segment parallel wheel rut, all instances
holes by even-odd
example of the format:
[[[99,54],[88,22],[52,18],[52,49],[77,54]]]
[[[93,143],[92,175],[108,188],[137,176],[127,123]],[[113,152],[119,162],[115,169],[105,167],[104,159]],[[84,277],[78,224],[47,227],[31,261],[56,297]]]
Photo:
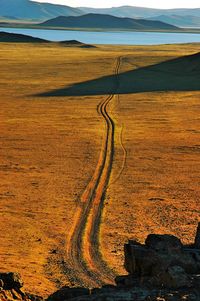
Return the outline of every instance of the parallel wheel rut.
[[[119,81],[118,77],[121,60],[120,56],[117,60],[114,73],[115,75],[115,85],[113,90],[113,94],[109,95],[106,99],[100,102],[97,108],[98,112],[102,115],[106,125],[105,130],[105,135],[96,168],[92,177],[81,197],[80,205],[77,209],[74,219],[74,223],[68,236],[66,255],[66,260],[69,264],[72,275],[73,282],[80,286],[95,287],[110,283],[113,283],[114,274],[103,260],[99,246],[99,233],[104,199],[109,180],[112,167],[114,152],[114,140],[115,124],[108,112],[108,105],[114,97],[119,85]]]

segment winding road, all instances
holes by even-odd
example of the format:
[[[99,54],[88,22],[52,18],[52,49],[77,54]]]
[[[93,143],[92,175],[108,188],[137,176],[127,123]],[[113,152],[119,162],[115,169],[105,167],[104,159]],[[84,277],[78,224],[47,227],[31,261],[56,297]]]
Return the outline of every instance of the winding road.
[[[96,287],[105,284],[112,283],[115,275],[108,267],[102,258],[99,247],[99,235],[102,210],[103,209],[104,197],[108,184],[112,167],[114,151],[114,140],[115,124],[108,112],[108,105],[114,97],[117,92],[119,81],[118,75],[121,61],[121,57],[118,56],[114,72],[115,76],[113,91],[113,94],[109,95],[106,99],[100,102],[97,108],[98,112],[102,115],[105,123],[105,132],[99,157],[94,173],[91,179],[81,197],[80,205],[77,209],[74,219],[74,222],[68,235],[66,255],[66,259],[70,266],[72,273],[73,282],[77,285],[91,287]]]

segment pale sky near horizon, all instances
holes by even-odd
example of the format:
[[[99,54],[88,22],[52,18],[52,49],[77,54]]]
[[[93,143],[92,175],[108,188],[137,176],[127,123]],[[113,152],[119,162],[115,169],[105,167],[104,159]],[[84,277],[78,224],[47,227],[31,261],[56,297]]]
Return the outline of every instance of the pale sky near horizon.
[[[106,7],[104,8],[111,7],[115,7],[125,5],[137,6],[153,8],[200,8],[200,0],[167,0],[169,1],[163,0],[100,0],[96,1],[92,0],[35,0],[33,1],[42,2],[46,2],[50,3],[61,4],[76,7],[82,6],[91,7]]]

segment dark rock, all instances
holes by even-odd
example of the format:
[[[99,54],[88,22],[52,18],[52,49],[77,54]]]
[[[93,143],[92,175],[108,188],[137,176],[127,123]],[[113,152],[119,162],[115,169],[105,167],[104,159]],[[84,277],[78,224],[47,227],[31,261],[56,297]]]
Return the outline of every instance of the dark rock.
[[[180,240],[176,237],[172,235],[165,235],[149,234],[145,242],[145,245],[149,248],[153,249],[153,250],[165,253],[167,252],[167,253],[172,251],[173,252],[181,251],[181,250],[183,246]]]
[[[0,279],[0,290],[3,289],[4,284],[2,279]]]
[[[171,266],[163,273],[161,273],[160,278],[160,282],[163,282],[163,286],[171,288],[174,288],[191,287],[191,280],[189,276],[182,267],[178,266]]]
[[[196,251],[194,255],[194,250],[189,251],[183,249],[183,251],[180,255],[180,256],[177,254],[173,256],[172,255],[171,262],[183,267],[186,272],[186,273],[191,274],[195,274],[200,272],[200,260],[197,258],[200,256],[195,255],[196,253]]]
[[[89,289],[80,287],[72,288],[71,288],[67,286],[65,287],[63,287],[58,291],[54,293],[48,297],[47,301],[63,301],[67,300],[71,298],[74,298],[89,295],[90,293]]]
[[[152,271],[152,270],[158,262],[159,259],[155,251],[147,248],[144,246],[135,245],[131,244],[125,244],[124,248],[125,262],[125,268],[129,273],[134,275],[140,277],[151,275]]]
[[[196,233],[194,247],[200,249],[200,223],[199,221]]]
[[[0,273],[0,301],[44,301],[44,299],[43,298],[36,295],[26,293],[21,289],[23,285],[23,282],[20,275],[17,273],[9,272],[11,273]]]
[[[179,239],[172,235],[160,235],[152,234],[147,237],[145,244],[141,244],[134,240],[130,240],[124,247],[125,259],[125,267],[129,274],[122,276],[115,277],[116,286],[112,285],[104,285],[100,288],[94,288],[91,290],[83,287],[71,288],[66,286],[49,296],[46,301],[66,301],[70,300],[79,301],[200,301],[200,250],[199,246],[200,228],[200,223],[199,223],[194,245],[183,245]],[[0,301],[43,301],[41,297],[24,293],[21,290],[23,283],[18,273],[0,273]]]
[[[52,254],[56,254],[58,252],[56,251],[58,250],[54,249],[49,252]]]
[[[23,287],[23,282],[20,275],[17,273],[9,272],[11,273],[0,273],[0,279],[2,280],[3,284],[3,289],[9,290],[10,289],[18,289],[22,287]]]
[[[131,244],[125,244],[124,249],[125,260],[124,265],[128,273],[133,275],[136,277],[143,277],[147,276],[152,275],[152,272],[157,265],[161,265],[159,256],[158,255],[154,250],[148,249],[144,246],[140,246]]]
[[[131,240],[130,241],[129,239],[128,244],[138,246],[144,246],[136,240],[134,239]]]
[[[132,277],[128,278],[128,277],[123,278],[117,277],[116,280],[117,285],[121,286],[123,285],[127,286],[135,285],[135,278],[140,279],[142,284],[148,287],[167,287],[171,288],[190,287],[192,281],[190,276],[200,274],[200,249],[196,248],[200,233],[200,225],[198,225],[197,233],[194,246],[184,246],[178,238],[172,235],[162,235],[152,234],[148,235],[144,245],[140,244],[135,241],[129,241],[129,243],[124,245],[125,260],[124,265],[127,271]]]
[[[118,276],[115,278],[115,282],[118,288],[119,287],[136,287],[134,286],[138,285],[138,279],[134,277],[131,275],[126,275],[122,276]]]
[[[191,276],[192,280],[193,286],[196,287],[200,288],[200,275],[193,275]]]

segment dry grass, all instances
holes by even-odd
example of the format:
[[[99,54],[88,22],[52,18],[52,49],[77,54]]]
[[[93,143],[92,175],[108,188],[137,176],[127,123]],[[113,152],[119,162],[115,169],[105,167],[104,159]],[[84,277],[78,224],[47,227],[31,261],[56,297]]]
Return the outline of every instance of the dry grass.
[[[35,97],[30,95],[64,87],[73,83],[86,81],[112,74],[116,57],[123,56],[122,72],[138,67],[147,66],[181,55],[193,53],[199,51],[199,45],[136,47],[100,47],[96,49],[83,49],[62,47],[54,45],[30,45],[0,44],[1,79],[0,94],[0,138],[2,146],[0,150],[0,174],[1,178],[0,205],[0,226],[2,230],[0,236],[1,265],[4,271],[16,271],[21,272],[28,290],[45,296],[56,289],[56,285],[69,284],[68,279],[62,272],[62,255],[65,249],[65,243],[80,196],[91,177],[98,159],[104,127],[101,119],[96,110],[96,106],[105,95],[85,96]],[[116,126],[116,149],[111,182],[106,197],[101,234],[102,250],[106,261],[119,273],[124,273],[122,252],[123,244],[128,238],[136,238],[141,241],[151,232],[176,234],[186,242],[191,242],[199,216],[199,157],[200,147],[198,142],[200,133],[199,118],[199,100],[200,92],[177,92],[169,91],[121,95],[115,98],[110,107]],[[124,152],[121,143],[125,147],[127,155],[123,172],[118,176],[123,164]],[[123,124],[122,141],[119,139]],[[55,255],[53,249],[59,250]]]

